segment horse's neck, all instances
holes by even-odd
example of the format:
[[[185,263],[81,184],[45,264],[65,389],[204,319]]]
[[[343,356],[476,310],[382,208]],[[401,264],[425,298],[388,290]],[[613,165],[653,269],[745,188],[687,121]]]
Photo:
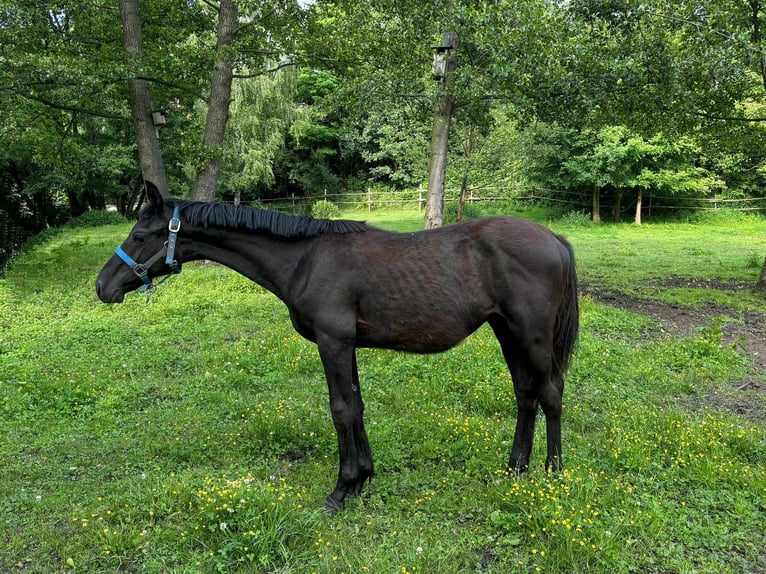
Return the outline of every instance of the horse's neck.
[[[248,278],[274,293],[283,299],[289,281],[305,249],[301,241],[286,240],[263,233],[211,229],[198,231],[192,235],[195,247],[192,259],[208,259],[224,265]]]

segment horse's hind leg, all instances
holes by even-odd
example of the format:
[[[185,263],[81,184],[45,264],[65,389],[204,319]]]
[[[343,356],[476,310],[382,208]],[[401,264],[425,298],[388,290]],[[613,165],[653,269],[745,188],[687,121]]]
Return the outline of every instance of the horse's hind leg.
[[[529,464],[534,436],[535,423],[538,404],[542,407],[546,417],[547,435],[547,448],[546,469],[561,469],[561,420],[563,381],[560,376],[552,376],[551,355],[546,337],[526,337],[529,342],[523,343],[514,336],[507,322],[503,317],[495,316],[489,322],[499,342],[505,359],[511,373],[518,410],[515,435],[509,462],[509,470],[519,472],[527,470]]]
[[[535,420],[537,408],[537,400],[531,375],[524,363],[505,319],[498,316],[490,319],[490,324],[499,342],[506,362],[511,374],[518,410],[513,444],[508,466],[509,470],[517,472],[523,472],[527,470],[531,453],[535,427]]]
[[[554,372],[546,384],[542,386],[538,394],[540,403],[546,418],[547,449],[546,466],[546,471],[560,471],[563,467],[561,452],[561,424],[563,389],[564,385],[562,375]]]
[[[325,507],[331,514],[344,507],[346,497],[360,494],[365,482],[373,476],[373,467],[371,451],[363,422],[364,407],[361,395],[354,347],[334,342],[318,345],[327,380],[330,397],[330,405],[332,416],[338,439],[339,455],[339,473],[335,489],[326,499]]]

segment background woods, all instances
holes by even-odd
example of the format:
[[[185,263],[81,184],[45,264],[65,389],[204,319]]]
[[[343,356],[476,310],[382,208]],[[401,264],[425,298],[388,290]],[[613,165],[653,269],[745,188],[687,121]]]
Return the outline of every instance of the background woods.
[[[371,185],[398,190],[429,182],[428,166],[438,154],[445,177],[430,190],[438,207],[445,186],[472,189],[532,185],[587,199],[592,219],[631,217],[640,225],[648,195],[685,199],[764,197],[765,76],[762,3],[633,1],[513,2],[382,2],[375,0],[259,3],[243,1],[113,0],[42,3],[0,0],[0,98],[4,117],[0,133],[0,243],[4,259],[28,235],[109,203],[128,215],[141,203],[141,179],[151,179],[172,195],[247,201],[361,191]],[[433,125],[446,125],[439,111],[449,101],[448,138],[429,150]],[[450,38],[446,69],[435,65],[435,53],[444,56],[445,38]]]

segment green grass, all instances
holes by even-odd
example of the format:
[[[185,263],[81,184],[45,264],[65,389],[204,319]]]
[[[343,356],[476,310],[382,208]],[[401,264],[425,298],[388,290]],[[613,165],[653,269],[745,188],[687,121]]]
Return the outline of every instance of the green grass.
[[[766,236],[763,219],[747,218],[738,224],[693,224],[687,223],[647,224],[640,228],[628,224],[565,228],[560,229],[575,246],[581,278],[595,285],[607,286],[640,296],[660,299],[670,302],[700,304],[707,302],[739,308],[764,308],[764,298],[751,295],[749,289],[723,291],[702,286],[691,288],[671,286],[673,279],[730,281],[743,287],[754,286],[766,251]]]
[[[319,573],[604,572],[763,572],[766,504],[765,426],[704,406],[705,395],[754,374],[737,347],[726,345],[714,327],[682,339],[660,333],[649,319],[582,297],[582,337],[566,384],[564,432],[566,469],[559,477],[544,474],[544,425],[540,424],[530,473],[519,477],[505,475],[516,409],[509,377],[490,330],[482,329],[453,352],[421,357],[368,349],[359,353],[367,426],[379,473],[361,496],[334,518],[319,510],[336,476],[336,441],[327,406],[326,387],[315,348],[291,331],[286,309],[266,291],[218,265],[190,265],[160,288],[149,305],[135,293],[123,305],[107,306],[94,300],[94,276],[129,229],[129,225],[66,229],[35,243],[10,267],[0,290],[0,572],[315,572]],[[582,226],[564,218],[550,223],[574,242],[582,280],[639,295],[700,304],[720,296],[711,289],[667,289],[659,285],[667,276],[755,282],[754,253],[766,253],[762,219],[721,223]],[[403,231],[418,229],[423,216],[416,211],[349,215]],[[739,290],[726,296],[726,305],[765,310],[764,300]]]

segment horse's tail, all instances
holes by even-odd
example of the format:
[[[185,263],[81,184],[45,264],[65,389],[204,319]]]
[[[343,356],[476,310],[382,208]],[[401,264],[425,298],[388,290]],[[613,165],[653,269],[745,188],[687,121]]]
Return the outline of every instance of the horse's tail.
[[[574,253],[571,245],[566,239],[557,235],[557,239],[565,249],[568,256],[568,274],[565,281],[563,298],[556,315],[554,331],[553,353],[555,370],[562,374],[566,373],[577,340],[579,327],[578,284]]]

